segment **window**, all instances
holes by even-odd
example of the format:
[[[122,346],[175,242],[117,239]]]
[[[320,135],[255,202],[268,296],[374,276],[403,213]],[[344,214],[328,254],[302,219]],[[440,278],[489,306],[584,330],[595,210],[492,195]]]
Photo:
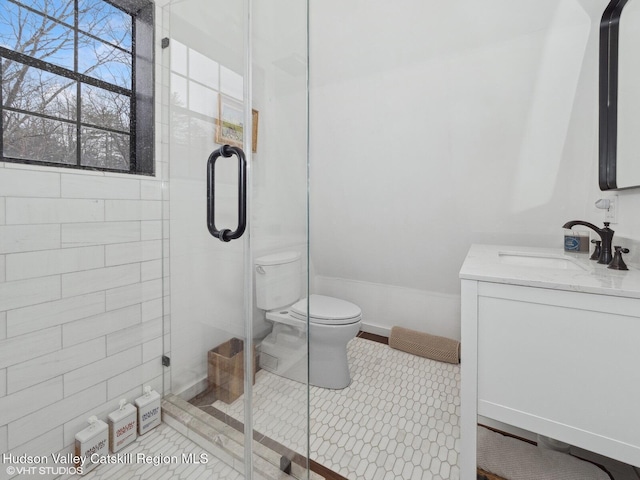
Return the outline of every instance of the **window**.
[[[122,0],[109,3],[103,0],[3,0],[0,12],[0,76],[2,87],[0,95],[0,159],[6,161],[153,175],[153,5],[146,0]]]
[[[203,53],[182,43],[175,38],[171,38],[171,53],[170,102],[172,109],[171,129],[172,137],[177,144],[195,144],[203,141],[210,142],[213,138],[217,142],[222,141],[219,136],[220,127],[219,122],[220,115],[225,105],[229,105],[240,111],[239,125],[243,120],[243,91],[244,83],[243,76],[213,59],[210,54]]]

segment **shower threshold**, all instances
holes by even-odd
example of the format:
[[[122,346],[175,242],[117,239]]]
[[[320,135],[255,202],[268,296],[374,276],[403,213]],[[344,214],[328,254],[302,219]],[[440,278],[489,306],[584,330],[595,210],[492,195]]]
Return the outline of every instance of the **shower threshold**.
[[[232,425],[215,417],[175,395],[172,394],[164,397],[162,404],[163,421],[213,455],[240,472],[244,472],[244,436],[242,424]],[[288,475],[279,469],[283,456],[277,445],[265,445],[267,439],[254,431],[253,451],[254,455],[253,462],[254,470],[258,478],[268,480],[307,480],[307,470],[304,465],[306,459],[299,457],[290,458],[291,462],[291,471]],[[309,480],[326,480],[323,476],[311,471],[308,476]]]

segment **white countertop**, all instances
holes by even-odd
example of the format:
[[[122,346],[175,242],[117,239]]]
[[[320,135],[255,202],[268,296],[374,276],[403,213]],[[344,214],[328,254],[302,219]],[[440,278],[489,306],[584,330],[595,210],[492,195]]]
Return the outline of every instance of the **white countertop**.
[[[589,259],[589,253],[569,253],[560,248],[556,249],[514,246],[484,245],[472,245],[463,264],[459,275],[461,279],[467,279],[526,286],[626,297],[640,298],[640,271],[632,266],[626,271],[612,270],[603,265]],[[570,268],[547,265],[534,265],[539,257],[550,259],[550,263],[566,263]],[[526,265],[528,259],[531,259],[531,265]]]

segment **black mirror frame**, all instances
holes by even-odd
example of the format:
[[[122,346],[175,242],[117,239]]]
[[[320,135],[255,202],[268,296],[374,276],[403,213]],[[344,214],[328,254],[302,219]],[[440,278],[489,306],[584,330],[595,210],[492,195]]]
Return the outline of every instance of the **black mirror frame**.
[[[619,24],[622,11],[628,0],[611,0],[603,14],[600,25],[599,79],[599,185],[601,190],[622,189],[617,186],[616,176],[617,172],[617,123],[618,101],[618,66],[619,44]]]

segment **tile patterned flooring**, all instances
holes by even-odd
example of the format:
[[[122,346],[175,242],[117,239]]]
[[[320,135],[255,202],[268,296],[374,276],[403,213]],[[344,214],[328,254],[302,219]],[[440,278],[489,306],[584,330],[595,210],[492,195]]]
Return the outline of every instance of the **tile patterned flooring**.
[[[135,456],[142,453],[153,462],[155,458],[159,464],[162,458],[176,458],[176,463],[156,465],[140,462],[101,465],[82,477],[74,476],[73,478],[82,478],[88,480],[141,480],[145,479],[162,480],[240,480],[245,477],[233,468],[201,448],[196,444],[166,424],[163,423],[150,433],[140,437],[133,443],[118,453],[131,453]],[[208,463],[182,462],[182,455],[193,454],[193,458],[206,458]]]
[[[347,389],[335,391],[311,387],[311,455],[314,460],[350,479],[384,480],[389,479],[459,479],[457,460],[459,449],[459,367],[432,361],[394,350],[385,345],[357,338],[348,345],[353,382]],[[148,457],[175,457],[181,459],[183,454],[206,455],[207,464],[179,462],[157,466],[141,463],[103,465],[83,477],[88,480],[143,479],[174,480],[241,480],[242,474],[165,423],[139,439],[120,453],[141,453]],[[257,430],[290,448],[304,454],[306,442],[304,434],[306,393],[303,386],[260,370],[254,391],[254,419]],[[592,455],[592,460],[606,466],[616,480],[638,478],[631,467]],[[242,419],[242,400],[229,405],[215,401],[214,406],[235,418]],[[582,452],[584,457],[589,457],[588,452]]]
[[[459,365],[446,364],[392,349],[386,345],[356,337],[347,347],[352,379],[351,385],[343,390],[333,390],[311,387],[310,395],[311,415],[310,447],[312,459],[349,479],[383,480],[387,479],[458,480],[459,428],[460,405],[459,388],[460,376]],[[305,420],[307,395],[305,386],[262,370],[257,373],[254,391],[254,429],[302,455],[306,452]],[[229,405],[217,400],[213,407],[241,421],[243,417],[242,397]]]

